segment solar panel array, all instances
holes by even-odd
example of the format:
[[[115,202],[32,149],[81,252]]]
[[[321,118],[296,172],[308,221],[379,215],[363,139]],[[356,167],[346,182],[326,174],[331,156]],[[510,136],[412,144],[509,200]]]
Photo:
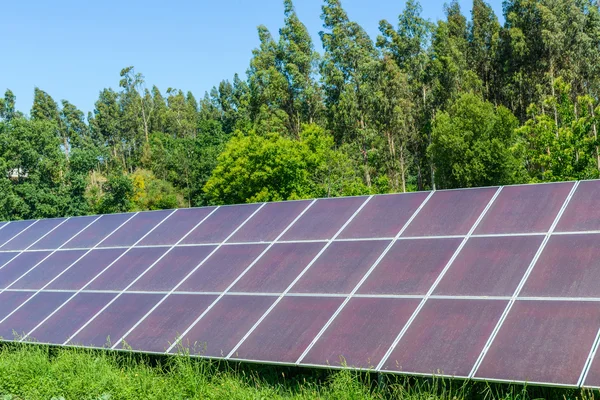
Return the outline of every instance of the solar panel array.
[[[600,181],[573,182],[242,205],[0,223],[0,334],[4,339],[161,353],[176,353],[182,346],[204,357],[295,365],[362,368],[385,372],[445,376],[554,385],[600,387],[600,354],[596,354],[600,330],[600,201]]]

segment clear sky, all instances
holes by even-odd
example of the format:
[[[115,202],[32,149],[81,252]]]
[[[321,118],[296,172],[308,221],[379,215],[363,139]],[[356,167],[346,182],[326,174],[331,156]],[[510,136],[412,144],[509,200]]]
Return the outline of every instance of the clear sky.
[[[148,87],[154,84],[164,93],[168,87],[192,91],[198,100],[208,90],[223,79],[231,79],[235,73],[245,74],[253,50],[258,44],[256,26],[265,24],[275,37],[283,22],[283,0],[106,0],[96,1],[80,0],[28,1],[4,1],[0,23],[2,30],[0,69],[0,95],[8,87],[16,94],[18,110],[29,113],[33,98],[33,88],[37,86],[51,95],[56,101],[67,99],[85,112],[91,111],[101,89],[108,87],[118,88],[120,69],[133,64],[137,72],[144,73]],[[404,7],[404,0],[341,0],[351,19],[359,22],[374,39],[378,33],[378,20],[385,19],[395,24],[398,15]],[[295,0],[296,11],[312,35],[317,50],[322,51],[318,33],[323,27],[320,17],[322,0]],[[443,18],[443,1],[421,0],[425,17],[433,21]],[[471,0],[460,0],[463,13],[470,17]],[[489,0],[501,21],[501,0]]]

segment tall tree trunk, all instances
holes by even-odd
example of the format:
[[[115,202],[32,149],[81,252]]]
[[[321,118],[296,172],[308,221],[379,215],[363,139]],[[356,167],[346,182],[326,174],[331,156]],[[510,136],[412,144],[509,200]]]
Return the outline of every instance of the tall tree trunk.
[[[594,108],[593,103],[591,106],[590,104],[592,118],[594,122],[593,122],[592,126],[594,135],[594,138],[596,143],[595,150],[596,150],[597,166],[598,170],[600,170],[600,151],[599,147],[597,143],[598,138],[596,122],[595,119]]]
[[[555,134],[557,139],[559,136],[558,115],[556,104],[558,100],[556,97],[554,83],[554,67],[552,59],[551,60],[551,65],[550,69],[551,79],[551,86],[552,96],[554,100],[553,103],[553,107],[555,124],[556,130]]]
[[[406,194],[406,183],[405,170],[404,151],[404,147],[402,144],[400,147],[400,164],[401,172],[402,188],[402,192]]]

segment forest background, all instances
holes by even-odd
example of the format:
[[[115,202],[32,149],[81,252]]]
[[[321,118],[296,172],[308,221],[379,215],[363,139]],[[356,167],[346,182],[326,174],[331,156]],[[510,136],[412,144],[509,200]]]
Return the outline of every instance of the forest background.
[[[350,19],[339,0],[324,0],[322,7],[323,30],[316,42],[298,17],[291,0],[284,0],[283,22],[277,39],[263,26],[258,26],[259,47],[253,50],[247,73],[221,82],[198,100],[191,92],[170,88],[163,94],[131,66],[121,70],[117,88],[101,89],[93,111],[86,115],[65,99],[58,102],[40,88],[35,88],[33,106],[27,115],[17,110],[15,96],[9,89],[0,100],[0,220],[24,219],[277,200],[599,178],[600,174],[600,143],[597,130],[600,123],[600,7],[593,0],[506,0],[503,5],[504,24],[500,24],[491,6],[481,0],[473,0],[471,15],[465,16],[456,0],[444,5],[445,18],[434,23],[423,18],[420,3],[408,0],[395,22],[380,21],[378,37],[371,39],[360,25]]]

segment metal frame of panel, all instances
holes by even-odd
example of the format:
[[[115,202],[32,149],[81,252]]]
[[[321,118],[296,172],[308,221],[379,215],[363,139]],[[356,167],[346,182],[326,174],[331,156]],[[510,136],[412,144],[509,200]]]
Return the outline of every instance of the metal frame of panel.
[[[62,344],[69,347],[69,342],[119,297],[125,293],[159,294],[163,297],[111,347],[118,350],[121,343],[158,307],[172,294],[204,294],[217,297],[165,352],[171,352],[217,303],[226,296],[273,296],[274,301],[225,357],[205,357],[210,358],[238,360],[249,362],[265,362],[234,357],[237,350],[284,298],[293,297],[336,297],[344,300],[318,332],[296,361],[292,363],[265,361],[269,363],[281,365],[312,365],[301,362],[329,328],[352,298],[382,298],[419,299],[419,305],[396,337],[375,369],[364,370],[426,376],[430,374],[382,370],[383,366],[423,307],[429,299],[500,300],[509,301],[507,305],[468,376],[453,378],[478,379],[475,375],[516,300],[523,301],[573,301],[600,302],[600,298],[532,297],[519,297],[520,292],[552,235],[574,235],[600,232],[590,231],[555,232],[555,228],[580,184],[575,182],[547,232],[487,234],[474,234],[477,227],[503,189],[499,186],[466,235],[454,235],[411,237],[402,235],[436,191],[430,192],[394,237],[386,238],[341,238],[340,235],[374,196],[367,197],[334,235],[330,239],[310,240],[281,240],[285,234],[306,212],[318,200],[312,200],[274,240],[266,242],[240,242],[230,241],[245,224],[267,204],[263,202],[220,243],[181,244],[186,237],[221,207],[215,208],[175,244],[166,246],[156,245],[144,246],[139,243],[178,210],[173,211],[151,228],[131,246],[120,246],[106,247],[126,249],[123,255],[134,248],[156,247],[169,249],[123,290],[90,290],[86,288],[116,261],[107,266],[79,290],[49,290],[47,285],[38,290],[16,289],[10,288],[20,277],[0,292],[23,292],[32,294],[26,300],[0,321],[1,324],[31,299],[40,293],[53,292],[65,292],[72,296],[28,332],[24,339],[35,336],[35,331],[79,293],[112,293],[116,295],[109,303],[87,321]],[[471,237],[503,237],[507,236],[543,236],[543,241],[512,296],[446,296],[433,294],[435,289]],[[357,294],[360,287],[376,268],[393,244],[400,240],[442,239],[458,238],[463,240],[425,295],[383,295]],[[333,242],[384,240],[391,241],[349,294],[315,293],[291,293],[292,287],[311,267]],[[279,243],[322,243],[323,247],[282,293],[249,293],[232,291],[233,286],[256,264],[271,247]],[[219,247],[253,244],[265,244],[266,248],[241,272],[225,290],[210,292],[186,292],[177,290],[193,272],[199,268]],[[215,246],[214,250],[206,257],[170,291],[126,291],[139,279],[174,248],[184,246]],[[600,327],[580,375],[578,386],[583,385],[593,361],[600,347]],[[80,233],[103,218],[99,216],[59,247],[51,250],[49,256],[59,251],[65,251],[65,245]],[[81,249],[89,253],[139,213],[132,213],[130,217],[93,247]],[[553,386],[570,386],[557,382],[527,382],[531,384]],[[31,248],[37,241],[27,248],[16,252],[15,258],[24,252],[43,251]],[[38,221],[34,221],[15,235],[8,242],[22,233]],[[337,369],[342,367],[321,365],[314,367]],[[43,236],[38,241],[69,219],[67,218]],[[0,223],[0,231],[8,227],[10,223]],[[24,276],[44,260],[24,272]],[[0,247],[0,252],[10,252],[5,250]],[[496,381],[486,377],[486,381]],[[503,383],[507,380],[496,380]]]

